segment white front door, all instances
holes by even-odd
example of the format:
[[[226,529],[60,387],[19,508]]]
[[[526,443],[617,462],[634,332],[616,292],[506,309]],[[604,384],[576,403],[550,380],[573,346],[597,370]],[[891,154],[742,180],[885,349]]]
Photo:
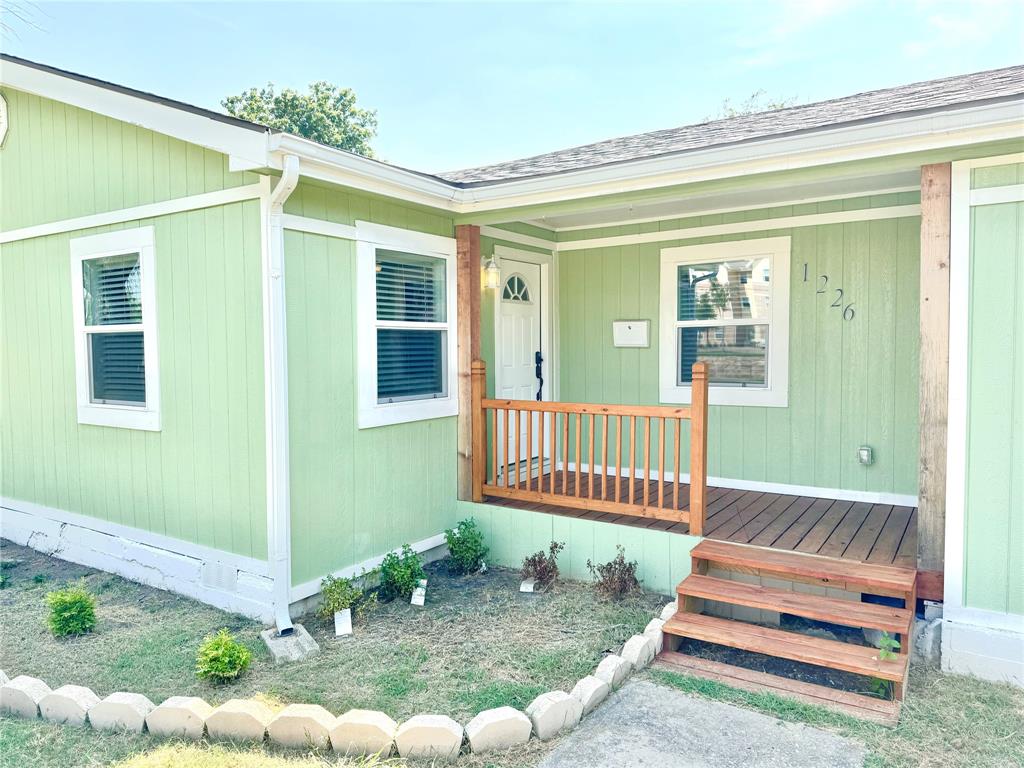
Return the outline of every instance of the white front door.
[[[500,335],[496,341],[500,348],[498,355],[499,363],[496,378],[497,397],[501,399],[531,400],[546,399],[547,394],[538,373],[540,363],[547,354],[542,343],[542,308],[547,298],[541,295],[541,265],[502,258],[502,285],[497,294]],[[533,458],[539,455],[539,424],[534,424],[531,445],[527,445],[526,432],[525,412],[519,420],[519,460],[529,466]],[[513,421],[512,432],[506,437],[509,457],[515,457],[515,425]]]

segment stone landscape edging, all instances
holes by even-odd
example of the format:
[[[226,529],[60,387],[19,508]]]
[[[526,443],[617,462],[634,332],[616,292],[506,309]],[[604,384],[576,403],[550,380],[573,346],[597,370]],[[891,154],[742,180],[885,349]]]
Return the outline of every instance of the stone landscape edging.
[[[611,691],[621,686],[632,672],[646,667],[661,649],[665,619],[676,611],[675,602],[667,604],[642,632],[626,640],[620,653],[607,655],[593,672],[579,681],[571,692],[551,691],[538,695],[523,712],[507,706],[481,711],[465,727],[446,715],[418,714],[399,724],[382,712],[353,709],[338,717],[318,705],[290,704],[275,712],[256,699],[231,699],[214,708],[199,697],[173,696],[157,706],[140,694],[117,691],[102,699],[84,686],[65,685],[53,690],[43,681],[23,674],[11,679],[0,669],[0,712],[26,718],[43,718],[47,722],[140,733],[146,730],[159,737],[244,743],[269,743],[290,748],[329,748],[344,755],[379,754],[387,758],[396,748],[400,757],[455,761],[467,739],[472,753],[502,750],[527,743],[532,736],[544,741],[569,731],[601,704]]]

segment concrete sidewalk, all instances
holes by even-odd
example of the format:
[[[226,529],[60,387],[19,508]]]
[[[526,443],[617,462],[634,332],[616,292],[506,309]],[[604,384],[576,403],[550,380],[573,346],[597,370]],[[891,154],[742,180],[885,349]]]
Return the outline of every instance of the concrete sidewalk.
[[[539,768],[861,768],[866,752],[864,746],[858,742],[803,725],[784,722],[768,716],[729,705],[687,695],[669,688],[644,681],[629,682],[588,717],[548,755]]]

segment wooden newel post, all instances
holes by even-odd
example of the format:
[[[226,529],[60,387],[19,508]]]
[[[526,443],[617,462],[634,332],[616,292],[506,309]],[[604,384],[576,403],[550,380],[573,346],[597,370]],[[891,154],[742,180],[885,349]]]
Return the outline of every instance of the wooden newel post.
[[[486,363],[481,360],[473,360],[471,369],[472,408],[471,412],[472,434],[472,501],[477,502],[483,502],[483,487],[486,459],[486,432],[485,421],[486,415],[482,406],[486,384]]]
[[[707,428],[708,396],[707,363],[699,362],[692,366],[690,437],[690,535],[702,536],[705,517],[707,470],[706,462],[707,454]]]

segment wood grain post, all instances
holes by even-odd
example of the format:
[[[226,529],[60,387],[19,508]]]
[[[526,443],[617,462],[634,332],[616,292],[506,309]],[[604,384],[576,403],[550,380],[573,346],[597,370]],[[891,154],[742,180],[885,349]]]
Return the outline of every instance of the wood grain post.
[[[920,279],[919,318],[920,339],[919,408],[919,455],[918,569],[943,571],[944,549],[947,443],[947,408],[949,341],[949,288],[951,167],[948,163],[921,166]]]
[[[472,363],[480,358],[480,306],[481,300],[480,227],[473,225],[456,225],[457,254],[458,370],[459,392],[458,439],[458,498],[467,501],[473,499],[474,489],[474,422],[482,417],[478,409],[473,410]]]
[[[699,362],[692,366],[690,436],[690,503],[689,510],[690,520],[689,524],[690,534],[694,536],[702,536],[705,516],[706,481],[708,385],[707,376],[707,363]]]
[[[485,423],[486,415],[482,406],[482,402],[486,385],[486,366],[483,360],[473,360],[471,374],[472,403],[471,407],[472,423],[472,443],[473,449],[471,454],[472,468],[472,500],[479,503],[483,501],[483,487],[486,459],[486,434]]]

